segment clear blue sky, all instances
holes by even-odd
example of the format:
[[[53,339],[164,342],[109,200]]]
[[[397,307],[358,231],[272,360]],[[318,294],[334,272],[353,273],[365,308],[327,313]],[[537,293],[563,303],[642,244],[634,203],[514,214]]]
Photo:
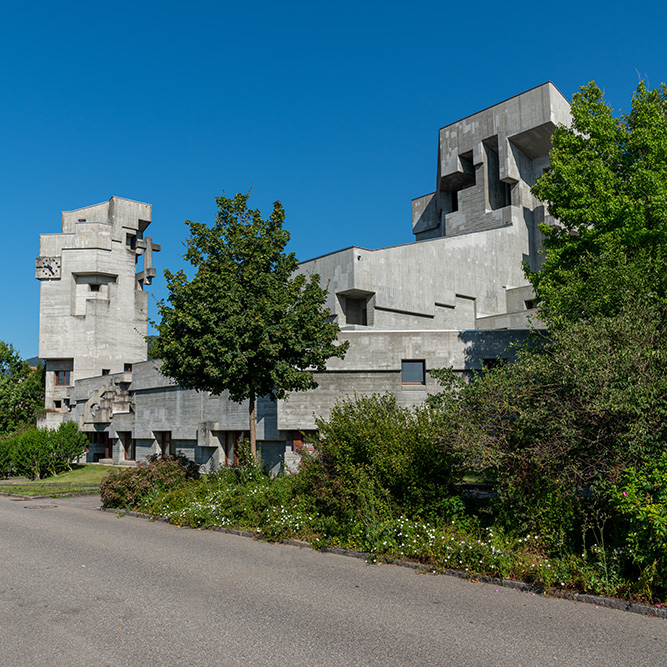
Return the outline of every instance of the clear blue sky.
[[[292,238],[290,247],[301,260],[354,244],[373,248],[411,241],[411,199],[434,190],[438,127],[551,79],[568,99],[583,83],[596,79],[613,108],[627,110],[640,75],[654,87],[667,78],[664,38],[667,10],[665,2],[446,2],[263,2],[190,1],[36,2],[5,4],[0,25],[1,124],[0,128],[1,302],[0,339],[12,343],[25,358],[37,354],[39,285],[33,274],[39,234],[60,232],[60,212],[122,196],[154,204],[151,233],[162,246],[152,293],[159,299],[166,295],[161,269],[180,269],[186,218],[209,223],[215,216],[214,196],[253,189],[251,204],[268,213],[274,199],[283,201]]]

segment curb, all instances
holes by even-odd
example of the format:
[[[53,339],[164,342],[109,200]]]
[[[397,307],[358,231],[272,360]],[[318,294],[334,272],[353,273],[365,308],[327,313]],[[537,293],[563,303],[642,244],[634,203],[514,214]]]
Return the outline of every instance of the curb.
[[[553,591],[540,586],[520,581],[473,574],[468,572],[448,568],[436,569],[415,561],[380,559],[375,562],[416,570],[420,574],[434,574],[455,577],[477,583],[484,583],[542,596],[614,609],[621,611],[647,616],[667,619],[667,608],[659,607],[588,594]],[[339,547],[323,547],[318,549],[303,540],[289,539],[275,542],[260,540],[266,542],[294,547],[360,559],[367,561],[373,558],[372,554]],[[167,523],[166,517],[158,517],[140,512],[119,510],[101,506],[100,511],[117,513],[119,517],[128,516]],[[225,533],[258,540],[258,534],[250,531],[219,526],[202,530]],[[185,526],[180,528],[191,528]]]
[[[97,495],[98,491],[87,492],[89,491],[75,492],[60,494],[56,496],[52,495],[36,495],[32,496],[20,494],[16,494],[0,491],[0,496],[4,497],[13,498],[24,500],[34,500],[53,499],[55,500],[59,498],[84,496]]]

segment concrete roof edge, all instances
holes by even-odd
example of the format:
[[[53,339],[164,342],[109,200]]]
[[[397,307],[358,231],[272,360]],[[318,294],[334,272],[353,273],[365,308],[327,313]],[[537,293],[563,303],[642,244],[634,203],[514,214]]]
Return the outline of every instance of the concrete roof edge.
[[[78,209],[63,210],[62,213],[75,213],[75,212],[103,205],[109,203],[113,199],[118,199],[134,203],[142,204],[148,206],[152,208],[152,204],[138,200],[112,195],[108,200],[92,204],[77,208]]]
[[[569,104],[569,101],[552,81],[548,80],[548,81],[511,96],[491,105],[460,118],[439,128],[438,132],[446,128],[461,122],[467,119],[485,112],[495,107],[545,86],[552,86],[557,93]]]

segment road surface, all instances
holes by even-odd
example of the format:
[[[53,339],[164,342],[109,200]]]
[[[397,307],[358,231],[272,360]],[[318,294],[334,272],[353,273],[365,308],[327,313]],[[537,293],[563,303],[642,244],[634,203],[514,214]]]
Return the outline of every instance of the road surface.
[[[88,508],[92,501],[79,499],[21,501],[0,497],[0,659],[1,667],[120,665],[581,665],[667,665],[667,620],[537,596],[487,584],[476,584],[451,577],[417,574],[409,569],[384,565],[368,565],[357,559],[257,541],[223,533],[191,530]]]

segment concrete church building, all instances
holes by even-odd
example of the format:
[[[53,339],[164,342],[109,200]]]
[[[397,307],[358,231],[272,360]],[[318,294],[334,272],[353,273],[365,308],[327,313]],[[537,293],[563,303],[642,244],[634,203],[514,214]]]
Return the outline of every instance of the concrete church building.
[[[354,246],[301,263],[300,272],[318,274],[329,291],[328,307],[341,327],[340,339],[351,341],[346,359],[331,359],[325,371],[317,374],[318,389],[295,393],[275,403],[263,398],[257,404],[257,436],[267,464],[296,463],[303,440],[316,427],[315,416],[327,417],[333,402],[349,394],[392,391],[403,405],[416,405],[438,388],[427,371],[447,366],[464,373],[501,358],[511,359],[511,344],[527,336],[534,295],[524,276],[522,262],[538,269],[540,244],[539,223],[548,220],[544,207],[529,190],[548,166],[552,132],[557,124],[570,122],[569,104],[552,83],[546,83],[440,129],[435,191],[412,201],[412,243],[373,250]],[[144,287],[155,275],[152,253],[160,249],[145,233],[151,222],[151,205],[114,197],[108,202],[62,214],[62,233],[41,235],[35,276],[41,281],[39,354],[46,362],[45,424],[55,426],[63,420],[76,420],[89,436],[88,460],[138,461],[153,453],[183,452],[202,465],[233,463],[235,445],[247,430],[247,406],[201,392],[181,389],[159,373],[159,361],[146,361],[147,297]]]

